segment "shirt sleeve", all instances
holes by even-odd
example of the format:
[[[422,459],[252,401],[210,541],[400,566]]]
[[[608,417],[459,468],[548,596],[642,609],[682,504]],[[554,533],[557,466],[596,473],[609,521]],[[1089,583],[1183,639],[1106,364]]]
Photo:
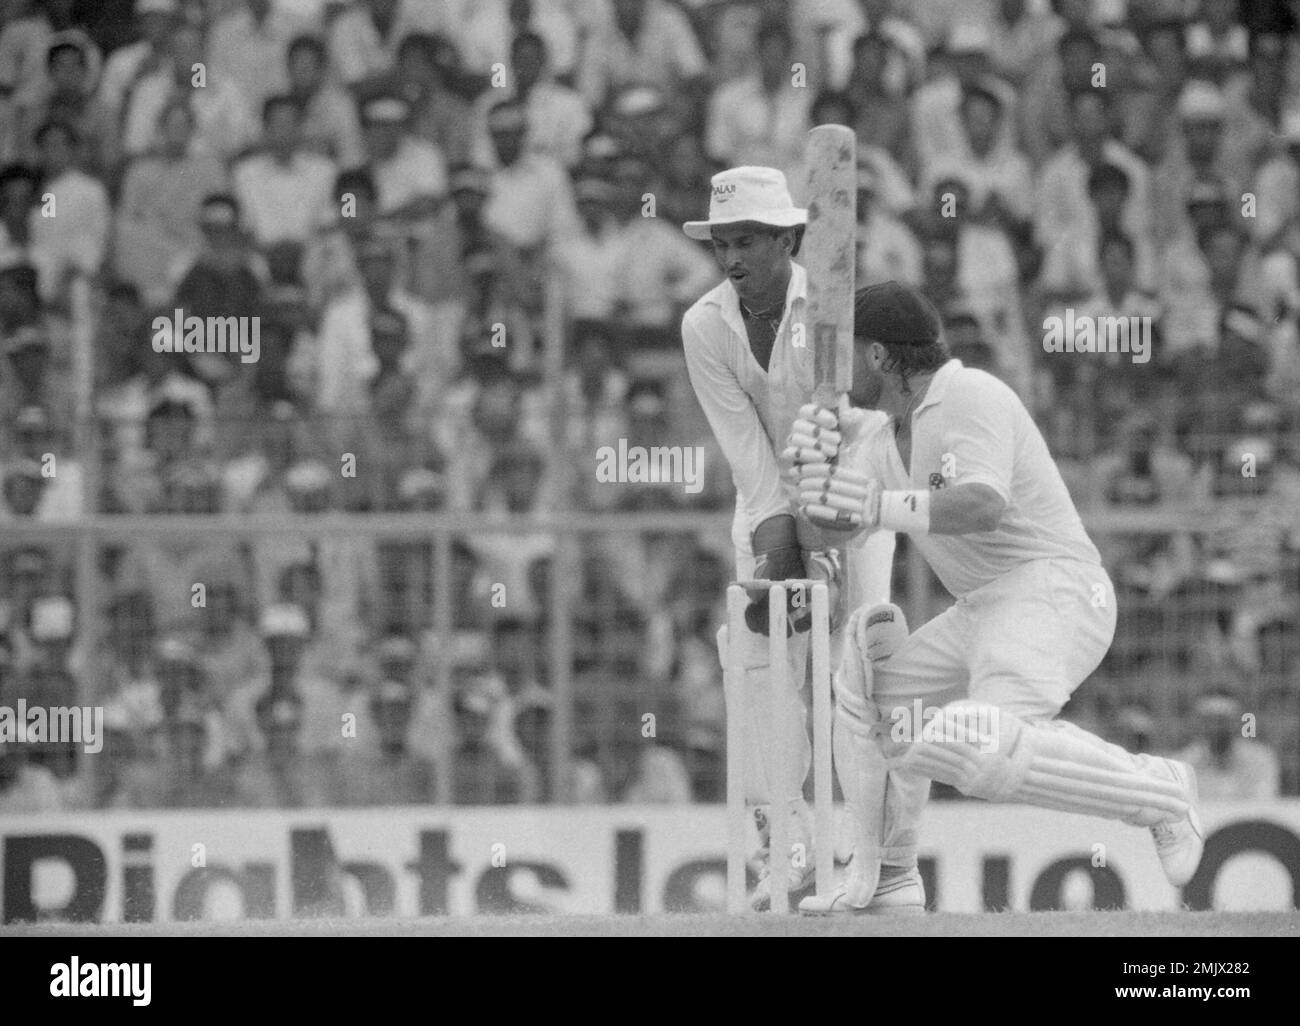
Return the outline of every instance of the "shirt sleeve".
[[[722,339],[707,339],[692,310],[683,320],[682,331],[687,369],[694,391],[729,465],[751,526],[776,515],[793,512],[792,504],[783,487],[777,455],[750,398],[741,386],[735,372],[720,353]]]
[[[1017,401],[1011,391],[977,385],[969,381],[966,388],[949,390],[945,403],[949,410],[944,430],[945,455],[952,454],[955,484],[982,483],[994,489],[1005,502],[1010,502],[1014,462],[1015,421]]]

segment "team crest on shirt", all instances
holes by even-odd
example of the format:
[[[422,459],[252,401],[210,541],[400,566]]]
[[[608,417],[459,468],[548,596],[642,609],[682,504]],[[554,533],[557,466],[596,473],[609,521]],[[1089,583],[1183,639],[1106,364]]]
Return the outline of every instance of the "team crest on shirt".
[[[941,472],[934,472],[929,475],[929,483],[930,489],[936,491],[946,487],[947,481]]]

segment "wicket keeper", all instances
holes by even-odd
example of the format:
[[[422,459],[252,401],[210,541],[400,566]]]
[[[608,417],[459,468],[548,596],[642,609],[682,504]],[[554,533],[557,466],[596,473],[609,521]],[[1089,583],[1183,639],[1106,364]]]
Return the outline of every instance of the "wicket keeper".
[[[738,494],[733,529],[736,579],[825,579],[849,609],[888,600],[894,536],[886,532],[855,538],[842,553],[798,513],[797,493],[780,454],[800,408],[811,400],[814,387],[813,347],[803,337],[808,284],[805,271],[793,258],[798,254],[808,212],[793,205],[784,174],[768,167],[737,167],[713,176],[708,220],[686,222],[683,230],[693,239],[709,242],[726,279],[696,302],[684,315],[682,329],[686,364],[696,396],[729,463]],[[804,698],[810,614],[807,604],[789,609],[795,633],[789,645],[789,666],[773,674],[767,663],[767,590],[756,591],[746,614],[744,710],[727,709],[727,715],[743,717],[745,790],[760,826],[759,883],[751,902],[756,911],[768,907],[766,815],[791,815],[792,849],[806,856],[791,860],[790,894],[809,890],[814,882],[811,823],[802,788],[812,760]],[[779,744],[797,755],[786,761],[799,776],[787,780],[769,781],[762,753]],[[718,636],[720,658],[726,667],[727,627]],[[788,736],[775,736],[777,722],[792,725]],[[787,715],[773,716],[777,703],[787,703]]]
[[[829,528],[845,521],[852,532],[905,532],[957,603],[910,634],[897,607],[860,608],[851,615],[836,689],[835,766],[859,838],[846,883],[830,895],[803,899],[801,911],[825,914],[867,913],[885,881],[915,875],[916,854],[879,841],[889,786],[879,773],[879,753],[896,773],[945,783],[974,798],[1028,804],[1110,818],[1150,829],[1165,874],[1174,886],[1184,886],[1197,869],[1203,846],[1194,773],[1184,762],[1126,751],[1055,717],[1108,651],[1116,628],[1113,587],[1036,424],[1016,394],[996,377],[949,358],[935,308],[916,290],[891,281],[856,291],[853,333],[866,362],[868,412],[843,414],[808,404],[799,413],[787,449],[805,515]],[[914,836],[929,786],[888,807],[896,830]],[[925,712],[926,723],[916,723],[916,711],[956,686],[962,697]]]

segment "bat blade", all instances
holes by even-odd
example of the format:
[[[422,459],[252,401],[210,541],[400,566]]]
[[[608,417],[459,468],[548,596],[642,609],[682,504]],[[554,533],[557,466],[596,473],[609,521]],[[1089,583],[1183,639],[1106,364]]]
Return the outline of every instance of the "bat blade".
[[[808,276],[806,334],[814,353],[814,402],[835,408],[840,396],[848,392],[852,383],[853,336],[853,308],[856,256],[856,137],[852,129],[837,124],[814,127],[808,134],[805,153],[809,179],[805,196],[809,216],[801,253]]]

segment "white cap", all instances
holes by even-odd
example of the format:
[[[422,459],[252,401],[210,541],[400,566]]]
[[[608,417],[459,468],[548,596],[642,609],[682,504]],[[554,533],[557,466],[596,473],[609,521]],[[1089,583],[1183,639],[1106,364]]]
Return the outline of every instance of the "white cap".
[[[1178,114],[1185,121],[1191,120],[1202,121],[1221,121],[1226,115],[1226,102],[1220,89],[1208,81],[1194,80],[1186,85],[1178,101]]]
[[[141,15],[153,13],[171,15],[176,14],[179,9],[178,0],[136,0],[135,11],[136,15]]]
[[[950,53],[985,53],[991,48],[991,33],[983,23],[971,21],[960,21],[954,23],[950,29],[945,48]]]
[[[310,631],[310,626],[305,612],[297,605],[285,603],[268,606],[260,616],[260,633],[265,637],[284,636],[308,637]]]
[[[69,639],[73,633],[74,608],[72,603],[68,598],[61,596],[52,596],[37,599],[33,605],[31,617],[31,636],[38,641],[56,641]]]
[[[763,167],[743,166],[721,172],[713,176],[708,221],[687,221],[683,227],[689,238],[703,241],[709,240],[713,226],[752,222],[782,228],[806,225],[807,210],[793,206],[785,175],[777,169]]]

